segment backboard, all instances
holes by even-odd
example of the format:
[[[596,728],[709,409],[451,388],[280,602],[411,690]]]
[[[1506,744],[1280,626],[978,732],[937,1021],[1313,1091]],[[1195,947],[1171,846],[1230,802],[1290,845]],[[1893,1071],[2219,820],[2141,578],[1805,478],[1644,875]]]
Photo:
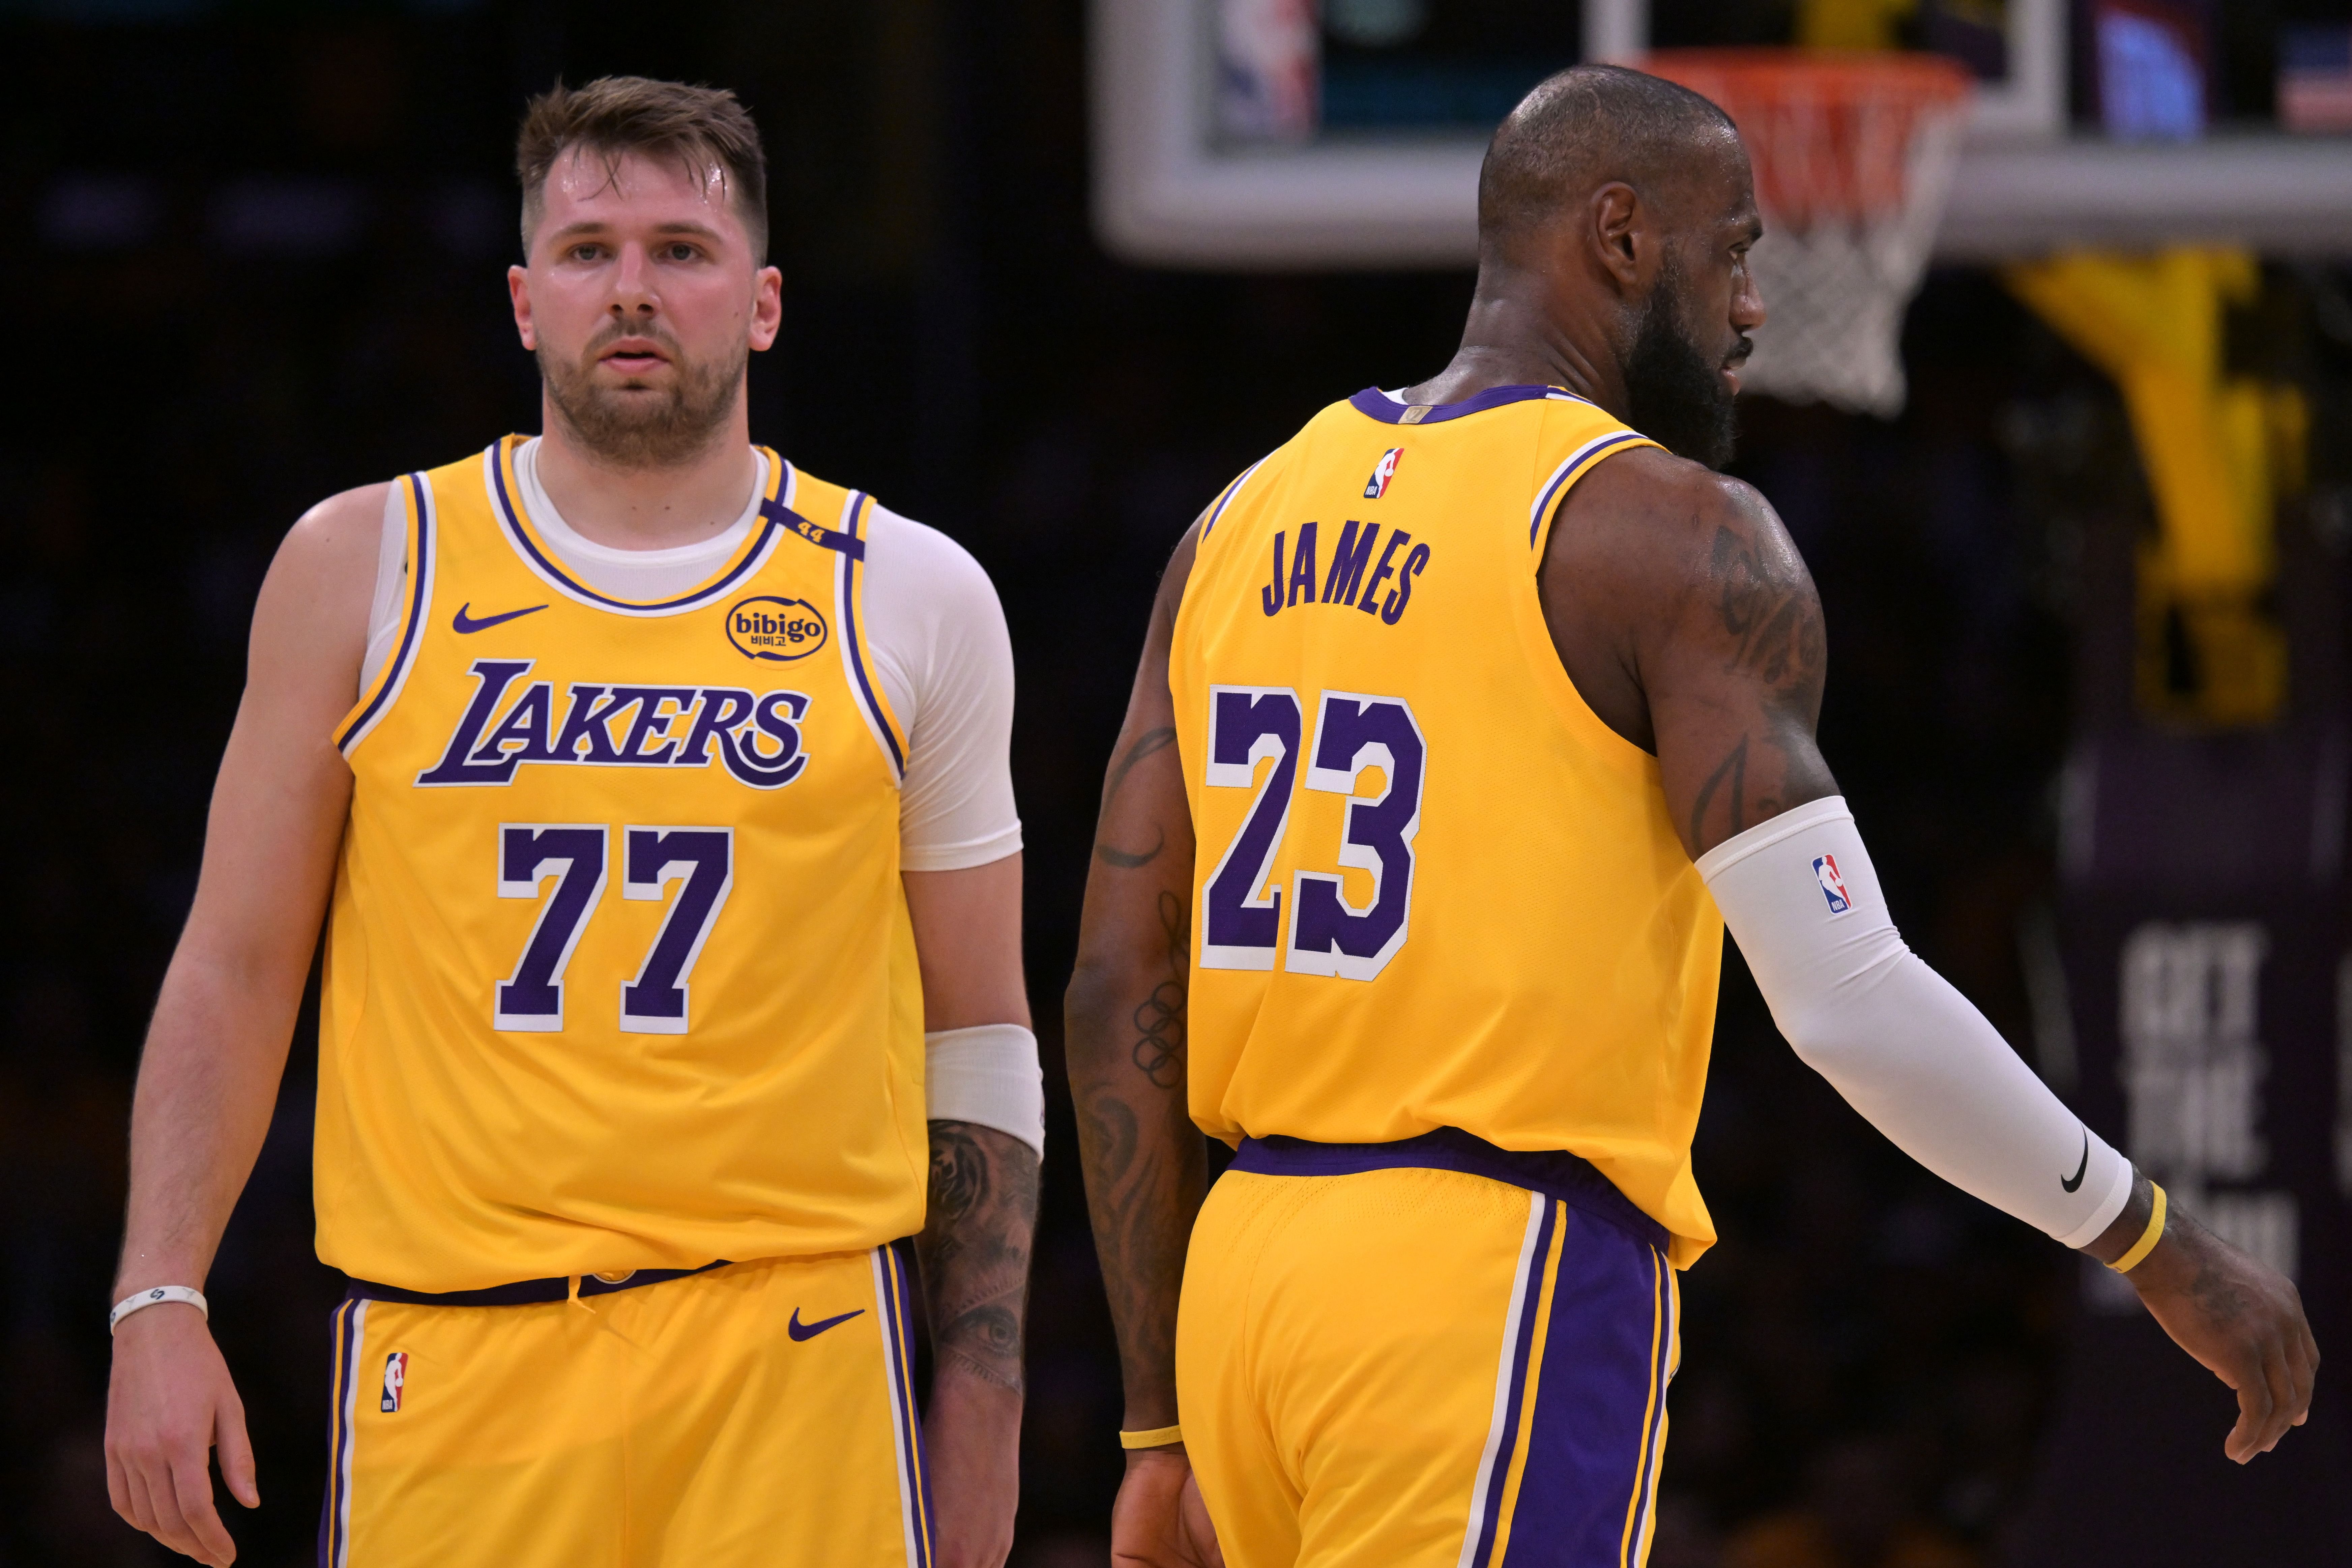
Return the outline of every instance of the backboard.
[[[1140,264],[1237,270],[1468,266],[1475,257],[1475,179],[1486,136],[1515,83],[1490,72],[1420,118],[1370,124],[1352,97],[1334,95],[1328,118],[1313,112],[1314,70],[1328,88],[1338,79],[1322,61],[1281,58],[1316,24],[1314,0],[1094,0],[1092,54],[1096,226],[1109,250]],[[2007,0],[1994,42],[1995,68],[1978,87],[1970,135],[1936,241],[1937,255],[1950,259],[1996,259],[2079,245],[2142,247],[2177,242],[2242,243],[2273,254],[2352,254],[2352,141],[2233,131],[2190,142],[2117,142],[2066,125],[2067,0]],[[1520,88],[1577,58],[1635,62],[1654,40],[1649,0],[1585,0],[1572,32],[1563,16],[1543,55],[1523,51]],[[1245,101],[1253,69],[1289,93],[1266,96],[1259,120],[1234,111],[1237,83]],[[1351,0],[1355,15],[1412,14],[1428,0]],[[1274,70],[1247,58],[1252,47],[1274,51]]]

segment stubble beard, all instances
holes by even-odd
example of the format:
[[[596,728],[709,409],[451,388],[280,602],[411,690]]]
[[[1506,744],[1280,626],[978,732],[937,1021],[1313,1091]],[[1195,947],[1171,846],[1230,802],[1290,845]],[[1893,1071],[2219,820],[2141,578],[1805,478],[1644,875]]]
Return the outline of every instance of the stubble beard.
[[[1684,279],[1670,256],[1665,259],[1642,315],[1625,368],[1630,426],[1680,456],[1718,470],[1732,459],[1738,430],[1736,399],[1720,380],[1721,363],[1712,362],[1693,340],[1683,312]]]
[[[623,469],[665,469],[681,467],[707,450],[731,416],[740,395],[751,347],[746,342],[722,362],[699,362],[683,355],[674,340],[639,328],[627,335],[655,337],[670,355],[674,376],[670,387],[598,385],[593,376],[596,356],[616,332],[601,333],[576,363],[559,360],[542,345],[536,353],[551,408],[583,447],[604,463]]]

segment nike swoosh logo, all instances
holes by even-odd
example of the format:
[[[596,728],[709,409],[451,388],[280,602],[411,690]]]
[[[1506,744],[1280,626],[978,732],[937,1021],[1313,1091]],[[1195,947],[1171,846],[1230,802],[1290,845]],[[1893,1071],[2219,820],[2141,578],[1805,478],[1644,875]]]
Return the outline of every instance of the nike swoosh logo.
[[[2062,1186],[2066,1193],[2072,1194],[2078,1190],[2084,1180],[2087,1168],[2088,1148],[2088,1138],[2085,1131],[2082,1159],[2072,1179],[2062,1178]]]
[[[469,617],[470,604],[469,600],[456,614],[452,623],[453,630],[461,636],[475,633],[548,607],[545,604],[478,618]]]
[[[806,1324],[801,1321],[795,1306],[788,1325],[788,1334],[793,1342],[804,1342],[862,1314],[864,1310],[856,1310]]]

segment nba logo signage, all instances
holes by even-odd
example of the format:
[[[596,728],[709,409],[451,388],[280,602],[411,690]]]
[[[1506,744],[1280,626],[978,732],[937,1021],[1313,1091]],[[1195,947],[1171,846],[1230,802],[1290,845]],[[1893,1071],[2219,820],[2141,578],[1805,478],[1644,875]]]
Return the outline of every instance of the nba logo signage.
[[[1364,499],[1380,499],[1383,497],[1392,479],[1402,455],[1402,448],[1391,448],[1385,452],[1374,468],[1363,492]]]
[[[1840,915],[1848,911],[1852,907],[1846,888],[1832,856],[1826,854],[1812,860],[1812,867],[1832,915]]]
[[[380,1410],[384,1413],[397,1413],[402,1407],[408,1355],[404,1352],[393,1352],[387,1358],[383,1372]]]

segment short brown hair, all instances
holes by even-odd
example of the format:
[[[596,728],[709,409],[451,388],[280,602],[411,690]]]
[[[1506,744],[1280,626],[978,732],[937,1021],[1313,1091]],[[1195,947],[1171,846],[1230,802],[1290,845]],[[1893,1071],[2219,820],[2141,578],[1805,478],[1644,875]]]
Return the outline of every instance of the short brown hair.
[[[698,175],[715,163],[723,170],[731,201],[751,241],[755,265],[765,264],[768,240],[765,161],[757,128],[748,111],[729,90],[637,77],[604,77],[574,90],[561,83],[530,101],[518,135],[516,166],[522,195],[521,237],[527,259],[535,227],[544,213],[545,184],[557,159],[572,149],[601,157],[611,173],[627,153],[679,159]]]

